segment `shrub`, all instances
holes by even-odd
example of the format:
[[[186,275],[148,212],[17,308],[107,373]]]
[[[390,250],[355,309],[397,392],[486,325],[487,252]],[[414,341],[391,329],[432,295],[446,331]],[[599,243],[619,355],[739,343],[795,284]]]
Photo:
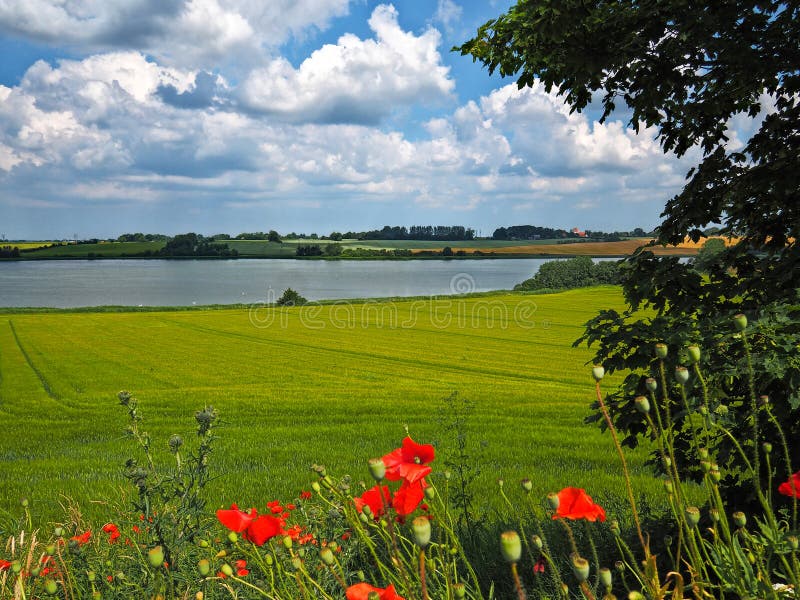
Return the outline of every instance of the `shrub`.
[[[277,306],[300,306],[307,303],[307,299],[302,296],[296,291],[291,288],[287,288],[276,302]]]
[[[590,257],[580,256],[564,260],[547,262],[541,265],[538,272],[531,278],[515,286],[514,291],[526,291],[544,289],[569,289],[604,284],[617,284],[619,280],[619,267],[617,262],[611,261],[603,261],[596,264]]]

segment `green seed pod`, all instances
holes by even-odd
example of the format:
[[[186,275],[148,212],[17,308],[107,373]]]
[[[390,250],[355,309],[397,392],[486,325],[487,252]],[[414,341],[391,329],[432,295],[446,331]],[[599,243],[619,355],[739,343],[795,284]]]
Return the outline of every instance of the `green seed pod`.
[[[657,390],[658,386],[657,380],[651,377],[648,377],[645,381],[645,385],[649,392],[653,393]]]
[[[521,480],[521,486],[523,490],[527,493],[530,493],[532,489],[532,482],[529,478],[525,478]]]
[[[228,540],[232,543],[235,544],[238,540],[238,536],[236,532],[232,531],[230,531],[227,536]]]
[[[578,581],[582,583],[586,581],[589,577],[590,567],[589,563],[586,559],[576,555],[573,555],[571,561],[573,573]]]
[[[94,582],[96,579],[96,574],[94,571],[90,570],[91,571],[87,571],[87,578],[89,582]]]
[[[148,551],[148,560],[152,567],[156,568],[162,566],[164,561],[164,554],[162,546],[159,545],[153,548]]]
[[[710,508],[709,511],[709,516],[712,522],[717,524],[720,520],[720,514],[717,508]]]
[[[712,466],[709,475],[711,479],[714,483],[719,483],[721,480],[721,472],[716,464],[712,464]]]
[[[701,357],[701,353],[700,348],[696,345],[692,345],[687,348],[688,355],[692,364],[695,364],[699,362]]]
[[[312,490],[317,493],[318,493],[321,491],[321,487],[319,483],[320,482],[315,481],[311,483]]]
[[[551,509],[555,511],[559,508],[560,500],[557,493],[553,492],[547,493],[546,500],[548,505]]]
[[[658,359],[663,360],[667,357],[668,353],[668,348],[666,344],[662,343],[657,343],[655,346],[655,355]]]
[[[50,545],[47,545],[45,550],[48,555],[54,555],[56,551],[56,546],[52,544],[48,544]]]
[[[787,537],[787,543],[788,541],[790,547],[793,551],[797,551],[798,549],[798,539],[797,537],[792,535]]]
[[[612,519],[609,525],[609,527],[611,531],[615,536],[619,536],[621,533],[621,529],[619,523],[617,519]]]
[[[531,541],[534,546],[537,550],[541,550],[543,547],[543,541],[540,536],[536,535],[531,536]]]
[[[694,506],[690,506],[685,509],[685,517],[687,522],[691,527],[695,527],[698,525],[700,518],[700,512],[698,508]]]
[[[612,588],[613,581],[611,572],[608,568],[602,567],[598,572],[600,581],[604,588],[608,591]]]
[[[624,571],[625,567],[623,561],[617,560],[614,564],[615,569],[620,572]]]
[[[57,537],[62,537],[63,533],[63,528],[59,526],[56,526],[54,530],[54,535]]]
[[[306,553],[306,549],[302,547],[300,547],[297,551],[297,555],[301,558],[305,558]]]
[[[283,546],[287,549],[291,549],[293,544],[292,539],[291,537],[287,535],[288,536],[284,536],[282,542],[283,542]]]
[[[333,553],[330,548],[326,547],[320,550],[320,557],[324,564],[328,566],[332,566],[335,562],[335,558]]]
[[[266,563],[268,567],[272,567],[274,561],[272,556],[271,554],[267,554],[264,558]]]
[[[733,320],[736,330],[740,332],[744,331],[747,327],[748,322],[747,318],[744,314],[741,313],[734,315]]]
[[[650,412],[650,404],[648,399],[644,396],[637,396],[634,401],[636,410],[642,414],[646,414]]]
[[[291,561],[292,566],[295,571],[300,571],[302,568],[302,564],[303,564],[301,559],[297,557],[294,557]]]
[[[604,367],[601,365],[594,365],[592,368],[592,373],[593,377],[597,382],[601,381],[604,377],[605,373]]]
[[[771,453],[773,449],[772,444],[768,442],[764,442],[762,445],[762,448],[765,454],[769,454]]]
[[[40,568],[38,567],[35,567],[31,568],[30,574],[34,577],[38,577],[40,572]]]
[[[359,515],[359,519],[362,523],[366,523],[365,524],[369,522],[370,517],[365,510],[362,509],[362,513]],[[368,507],[363,507],[366,508]]]
[[[501,488],[503,488],[504,484],[504,480],[501,478],[500,477],[497,481],[498,486]]]
[[[436,489],[431,486],[426,488],[425,487],[424,492],[425,496],[429,501],[434,499],[435,495],[435,490]]]
[[[628,600],[645,600],[645,597],[638,591],[630,591],[628,595]]]
[[[679,384],[684,385],[688,382],[689,378],[689,372],[687,368],[683,366],[676,366],[675,371],[675,377]]]
[[[733,520],[736,526],[741,528],[745,527],[747,520],[746,516],[742,511],[737,511],[732,514]]]
[[[23,498],[21,501],[21,506],[24,508],[28,508],[29,504],[29,502],[27,498]]]
[[[56,582],[52,579],[47,579],[44,584],[45,590],[48,594],[52,595],[56,594],[58,590],[58,586]]]
[[[197,567],[200,575],[204,577],[208,575],[210,571],[210,564],[207,559],[203,559],[198,562]]]
[[[510,563],[515,563],[519,561],[521,557],[522,547],[521,541],[517,532],[513,531],[506,531],[500,535],[501,547],[501,554],[506,561]]]
[[[430,542],[431,534],[431,525],[430,520],[426,517],[423,516],[417,517],[412,521],[412,530],[415,543],[421,548],[426,548]]]
[[[328,543],[328,547],[332,552],[336,552],[338,547],[338,544],[334,541],[332,541]]]
[[[224,563],[221,567],[220,569],[223,574],[229,577],[233,575],[233,569],[230,564]]]
[[[382,481],[385,477],[386,467],[382,459],[383,458],[373,458],[368,461],[368,467],[371,475],[376,482]]]
[[[668,456],[662,456],[661,461],[662,466],[665,471],[669,471],[669,470],[672,465],[672,461],[670,457]]]
[[[711,468],[711,462],[707,460],[703,460],[701,461],[700,462],[701,470],[705,473],[706,473],[710,472]]]
[[[456,599],[460,600],[466,597],[466,589],[464,584],[459,582],[452,585],[452,590]]]
[[[210,547],[209,541],[202,539],[200,541],[199,539],[198,545],[202,548],[206,548]]]
[[[11,568],[13,572],[18,574],[22,570],[22,566],[20,562],[18,560],[14,560],[11,564]]]

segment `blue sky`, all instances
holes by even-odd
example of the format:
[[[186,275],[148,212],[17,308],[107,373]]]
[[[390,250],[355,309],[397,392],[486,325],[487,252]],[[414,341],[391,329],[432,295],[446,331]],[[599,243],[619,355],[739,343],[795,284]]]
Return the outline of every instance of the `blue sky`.
[[[371,229],[387,224],[463,224],[490,235],[495,227],[519,224],[618,230],[656,226],[666,200],[679,191],[697,153],[680,160],[662,154],[651,131],[631,132],[620,119],[597,124],[594,112],[570,115],[559,98],[537,86],[519,92],[512,81],[493,76],[449,48],[471,37],[479,25],[508,8],[511,2],[318,0],[8,0],[0,4],[0,233],[9,239],[114,236],[131,231],[225,233],[273,229],[311,233]]]

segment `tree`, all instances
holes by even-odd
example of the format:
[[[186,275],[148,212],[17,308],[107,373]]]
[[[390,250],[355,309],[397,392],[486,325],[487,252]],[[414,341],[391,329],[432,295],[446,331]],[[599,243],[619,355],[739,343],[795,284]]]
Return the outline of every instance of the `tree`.
[[[711,272],[717,258],[722,254],[725,249],[725,243],[723,239],[719,238],[710,238],[703,244],[695,258],[694,263],[695,268],[706,273]]]
[[[306,298],[302,296],[296,291],[291,288],[287,288],[276,302],[277,306],[300,306],[305,304],[308,302]]]
[[[274,230],[270,230],[266,239],[270,242],[282,243],[282,241],[277,231]]]
[[[341,241],[343,238],[342,233],[334,231],[330,234],[329,239],[332,241]]]
[[[608,310],[589,322],[582,341],[597,345],[596,360],[611,370],[631,371],[621,388],[609,398],[612,414],[628,445],[635,446],[646,428],[633,411],[632,398],[644,391],[644,376],[653,366],[653,344],[666,341],[675,360],[687,360],[683,350],[690,341],[720,352],[704,352],[703,365],[721,396],[713,401],[732,407],[730,426],[749,454],[763,441],[778,443],[775,431],[761,431],[761,439],[753,439],[751,424],[758,420],[741,363],[731,364],[732,356],[741,356],[741,341],[730,335],[729,316],[738,311],[759,319],[751,338],[757,393],[767,393],[789,440],[800,437],[800,365],[795,357],[800,336],[800,251],[796,241],[800,235],[800,35],[800,5],[796,2],[747,0],[700,3],[671,0],[640,2],[557,0],[521,0],[506,13],[482,26],[475,37],[457,49],[504,76],[516,76],[519,87],[533,86],[538,78],[547,90],[557,90],[571,110],[583,111],[595,98],[601,104],[603,122],[623,103],[630,128],[654,127],[663,151],[681,156],[696,146],[703,152],[699,165],[689,171],[684,189],[666,203],[656,243],[664,245],[700,239],[706,226],[720,224],[719,234],[738,236],[739,242],[718,254],[717,268],[705,278],[692,266],[672,257],[658,257],[644,248],[628,260],[623,270],[623,288],[628,307],[622,314]],[[735,490],[745,465],[726,439],[717,439],[721,466],[731,473],[723,482],[730,493]],[[747,121],[754,132],[739,145],[729,144],[731,118]],[[672,416],[685,444],[689,425],[679,413]],[[779,474],[791,467],[776,452],[773,463]],[[800,460],[800,445],[793,445],[791,463]],[[748,499],[730,494],[741,505]]]

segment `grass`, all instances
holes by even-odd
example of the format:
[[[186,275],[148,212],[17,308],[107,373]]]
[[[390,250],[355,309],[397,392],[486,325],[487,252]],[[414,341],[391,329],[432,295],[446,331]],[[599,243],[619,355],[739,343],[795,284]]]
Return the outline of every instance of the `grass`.
[[[611,440],[583,422],[594,393],[587,362],[590,351],[570,346],[597,309],[622,306],[619,289],[604,287],[538,296],[505,293],[472,298],[327,305],[312,313],[299,308],[250,311],[245,308],[194,311],[5,313],[0,320],[0,420],[5,425],[0,441],[0,509],[14,510],[21,497],[31,498],[36,514],[56,518],[63,495],[78,500],[87,512],[103,512],[103,503],[119,497],[121,465],[131,455],[129,442],[122,437],[126,417],[116,401],[117,390],[128,389],[139,399],[146,427],[166,455],[166,438],[175,432],[191,438],[194,411],[210,404],[217,408],[226,424],[222,433],[211,492],[215,506],[234,501],[254,506],[274,497],[292,498],[312,480],[308,467],[313,462],[326,464],[331,472],[367,477],[365,460],[393,449],[408,429],[416,439],[447,445],[437,418],[442,398],[454,392],[477,404],[468,433],[484,471],[479,485],[490,491],[499,475],[512,482],[530,476],[539,495],[568,485],[583,486],[595,497],[618,504],[622,483]],[[642,469],[643,452],[631,457],[639,491],[660,496],[661,486]],[[495,493],[483,494],[489,503],[499,502]]]

